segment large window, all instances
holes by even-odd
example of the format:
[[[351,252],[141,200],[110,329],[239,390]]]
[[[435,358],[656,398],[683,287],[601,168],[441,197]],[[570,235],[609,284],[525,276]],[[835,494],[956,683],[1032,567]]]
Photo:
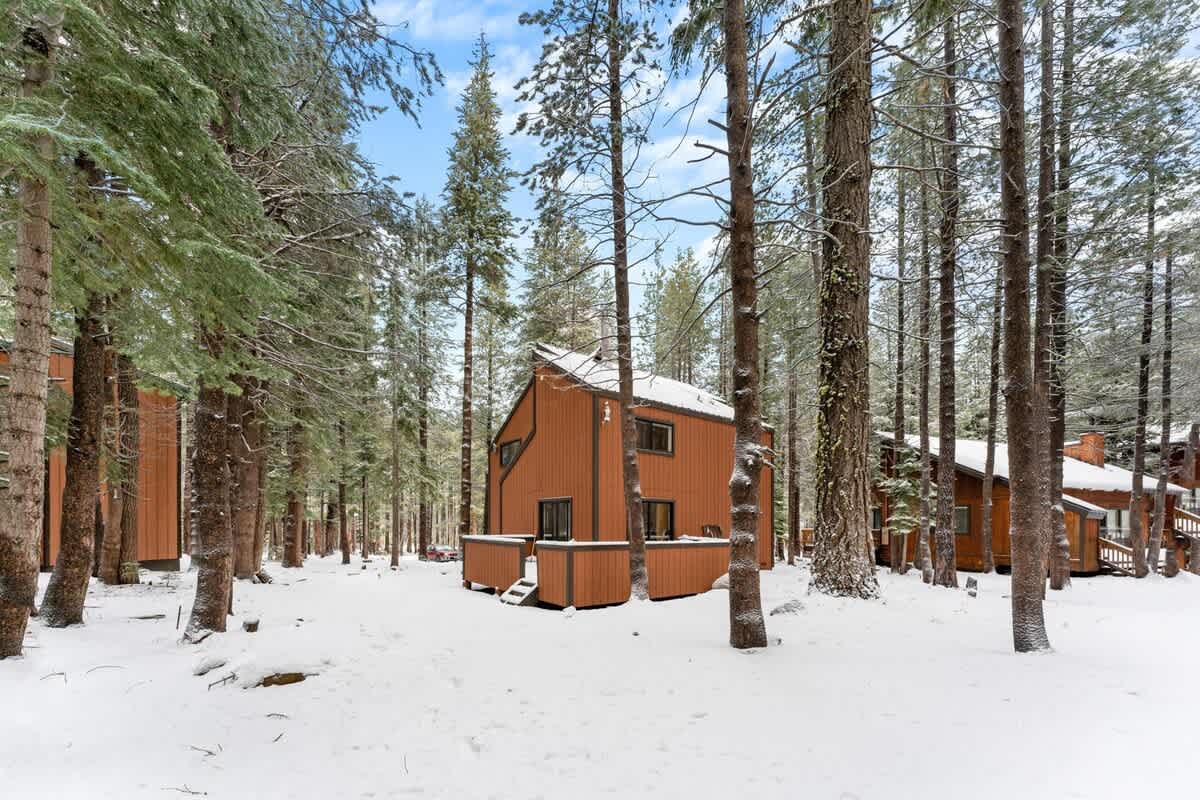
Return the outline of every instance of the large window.
[[[649,541],[663,541],[675,539],[674,520],[674,503],[669,501],[644,500],[643,505],[643,516],[644,538]]]
[[[567,499],[544,500],[539,502],[539,539],[566,541],[571,538],[571,500]]]
[[[1123,543],[1129,541],[1129,534],[1130,514],[1127,508],[1106,509],[1106,516],[1102,528],[1102,534],[1104,538]]]
[[[877,506],[871,506],[871,530],[881,530],[883,527],[883,517],[881,508]]]
[[[502,467],[508,466],[515,460],[520,449],[521,443],[519,438],[500,444],[500,463]]]
[[[971,531],[970,518],[970,506],[956,506],[954,510],[954,515],[955,533],[958,535],[970,535]]]
[[[637,446],[639,450],[656,453],[667,454],[673,454],[674,444],[673,425],[669,423],[640,418],[636,420],[637,440]]]

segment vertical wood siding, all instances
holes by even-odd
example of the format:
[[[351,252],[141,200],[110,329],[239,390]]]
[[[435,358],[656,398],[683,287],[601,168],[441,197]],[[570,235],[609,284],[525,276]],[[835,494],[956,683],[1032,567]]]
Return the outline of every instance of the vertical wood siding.
[[[462,558],[464,581],[488,586],[502,592],[506,590],[524,575],[524,561],[521,542],[500,540],[494,541],[481,541],[476,537],[464,537]]]
[[[144,561],[177,559],[179,555],[179,521],[178,407],[176,398],[154,392],[139,391],[139,427],[140,459],[138,485],[139,517],[138,559]],[[47,484],[49,543],[43,554],[43,566],[52,566],[57,556],[60,544],[62,494],[65,483],[66,452],[64,446],[49,452],[48,464],[49,480]],[[73,358],[69,354],[51,353],[49,376],[53,384],[69,395],[73,392],[72,376]],[[102,494],[102,513],[107,514],[107,491]],[[8,363],[8,354],[0,350],[0,364]]]
[[[566,550],[544,548],[539,550],[537,556],[538,598],[540,602],[561,607],[568,606],[567,563],[569,555]]]
[[[729,570],[729,545],[675,543],[675,544],[649,544],[647,551],[647,566],[651,599],[658,599],[698,594],[710,590],[714,581]]]

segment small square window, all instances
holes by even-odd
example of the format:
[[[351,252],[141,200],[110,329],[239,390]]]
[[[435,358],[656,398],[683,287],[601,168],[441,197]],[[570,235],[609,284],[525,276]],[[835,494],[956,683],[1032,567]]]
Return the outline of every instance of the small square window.
[[[636,424],[637,442],[638,449],[643,451],[668,455],[673,454],[673,425],[669,423],[640,418],[635,420]]]
[[[521,440],[517,439],[500,444],[500,465],[503,467],[509,466],[516,458],[520,450]]]
[[[970,506],[956,506],[954,511],[955,513],[955,533],[958,535],[969,535],[971,532],[970,519]]]

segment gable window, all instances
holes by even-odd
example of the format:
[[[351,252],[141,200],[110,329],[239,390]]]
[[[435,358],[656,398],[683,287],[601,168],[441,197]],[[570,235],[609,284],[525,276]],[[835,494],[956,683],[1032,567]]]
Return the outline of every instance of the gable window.
[[[521,442],[519,438],[500,444],[500,464],[503,468],[509,466],[516,458],[520,450]]]
[[[568,497],[564,499],[543,500],[539,502],[539,529],[538,534],[540,539],[564,541],[571,539],[571,501]]]
[[[673,427],[671,423],[648,419],[636,418],[637,446],[639,450],[648,452],[673,455],[674,444]]]
[[[956,506],[954,510],[954,515],[955,533],[958,535],[970,535],[971,531],[970,520],[970,506]]]
[[[647,541],[663,541],[675,539],[674,522],[674,503],[670,501],[663,501],[645,500],[643,504],[642,512],[643,520],[644,536]]]

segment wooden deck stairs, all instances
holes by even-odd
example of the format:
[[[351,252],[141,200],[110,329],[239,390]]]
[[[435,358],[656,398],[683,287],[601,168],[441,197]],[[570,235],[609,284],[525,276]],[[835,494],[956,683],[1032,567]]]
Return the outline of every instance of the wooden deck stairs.
[[[1183,509],[1176,508],[1174,514],[1174,531],[1175,536],[1186,540],[1193,554],[1200,552],[1200,513]]]
[[[1135,578],[1133,552],[1132,548],[1120,543],[1101,537],[1099,541],[1099,563],[1101,568],[1119,574]]]
[[[538,586],[536,579],[524,578],[519,579],[500,596],[500,601],[506,604],[522,606],[537,604]]]

